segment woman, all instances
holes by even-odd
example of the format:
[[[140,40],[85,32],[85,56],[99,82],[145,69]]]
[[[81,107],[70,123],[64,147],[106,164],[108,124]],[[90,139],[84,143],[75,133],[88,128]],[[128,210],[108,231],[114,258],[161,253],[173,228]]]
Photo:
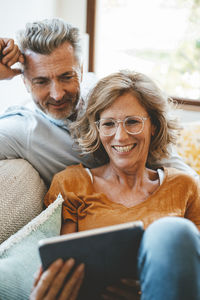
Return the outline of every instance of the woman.
[[[168,156],[168,147],[176,141],[177,124],[170,116],[168,99],[148,77],[139,73],[127,71],[122,71],[106,77],[98,82],[90,95],[87,109],[83,117],[73,125],[72,131],[84,153],[93,152],[97,159],[103,155],[105,159],[105,165],[91,170],[86,169],[81,165],[69,167],[55,176],[51,186],[45,198],[45,204],[48,205],[54,201],[59,193],[64,197],[62,234],[137,220],[142,220],[146,229],[141,242],[138,257],[138,277],[140,281],[142,295],[140,299],[169,299],[200,299],[200,284],[197,279],[200,274],[199,228],[200,228],[200,197],[199,188],[196,181],[191,177],[174,169],[163,168],[155,170],[150,168],[154,161]],[[104,299],[118,299],[116,295],[111,298],[107,295]],[[118,293],[117,288],[111,287],[110,291]]]

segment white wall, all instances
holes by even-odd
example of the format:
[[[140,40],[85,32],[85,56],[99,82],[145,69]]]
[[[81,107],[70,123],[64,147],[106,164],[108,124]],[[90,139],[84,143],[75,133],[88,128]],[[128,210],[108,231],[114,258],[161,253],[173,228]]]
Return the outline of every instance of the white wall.
[[[0,0],[0,36],[4,36],[15,37],[16,31],[24,27],[27,22],[46,18],[53,17],[55,14],[56,4],[56,0],[16,0],[18,1],[12,0]]]
[[[56,3],[56,8],[55,13],[62,18],[68,22],[71,23],[79,28],[82,33],[85,33],[86,31],[86,21],[87,5],[87,1],[85,0],[57,0]]]

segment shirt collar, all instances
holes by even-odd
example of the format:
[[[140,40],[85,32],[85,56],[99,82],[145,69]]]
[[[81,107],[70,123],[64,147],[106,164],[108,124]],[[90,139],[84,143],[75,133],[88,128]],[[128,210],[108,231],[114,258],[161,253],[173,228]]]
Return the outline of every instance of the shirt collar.
[[[69,130],[69,126],[72,122],[72,121],[66,118],[64,119],[55,119],[52,117],[48,115],[36,107],[35,110],[45,118],[49,120],[52,123],[58,126],[66,129]]]

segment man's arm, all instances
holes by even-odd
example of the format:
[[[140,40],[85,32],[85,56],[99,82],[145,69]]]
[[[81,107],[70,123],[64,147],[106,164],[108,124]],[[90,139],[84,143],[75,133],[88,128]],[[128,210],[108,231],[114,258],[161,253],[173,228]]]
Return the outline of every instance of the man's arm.
[[[191,167],[186,164],[178,154],[175,147],[172,146],[170,149],[170,157],[166,159],[163,159],[151,167],[155,168],[164,166],[167,167],[172,167],[180,170],[194,177],[195,177],[198,181],[200,177],[199,176]]]
[[[21,74],[21,70],[18,68],[11,68],[15,63],[19,62],[23,64],[24,62],[24,58],[17,45],[15,44],[13,39],[1,38],[0,39],[0,80],[6,79],[10,79],[17,75]]]

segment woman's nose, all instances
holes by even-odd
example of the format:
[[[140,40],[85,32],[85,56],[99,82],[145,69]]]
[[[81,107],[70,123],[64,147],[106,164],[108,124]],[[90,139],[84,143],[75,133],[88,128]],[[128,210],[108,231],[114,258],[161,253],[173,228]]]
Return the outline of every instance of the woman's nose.
[[[122,122],[118,123],[118,125],[116,131],[115,136],[114,136],[116,140],[122,140],[127,138],[128,136],[128,134],[125,129]]]

